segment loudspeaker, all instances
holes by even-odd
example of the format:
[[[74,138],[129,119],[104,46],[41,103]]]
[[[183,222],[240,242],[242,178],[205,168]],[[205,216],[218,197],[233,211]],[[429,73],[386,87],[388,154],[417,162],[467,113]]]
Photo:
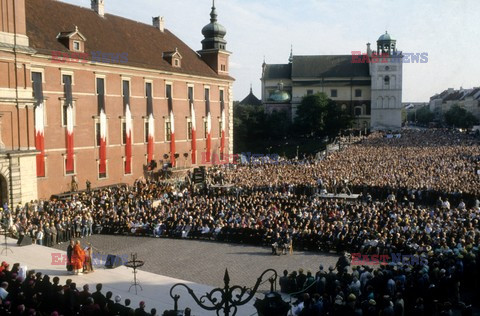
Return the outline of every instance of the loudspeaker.
[[[114,255],[108,254],[107,258],[105,262],[105,268],[110,269],[116,268],[123,265],[124,264],[121,257],[119,257]]]
[[[195,168],[193,174],[193,180],[194,184],[199,184],[204,182],[205,180],[205,169],[199,168]]]
[[[17,243],[18,246],[27,246],[32,244],[32,240],[30,236],[26,235],[21,235],[18,240]]]

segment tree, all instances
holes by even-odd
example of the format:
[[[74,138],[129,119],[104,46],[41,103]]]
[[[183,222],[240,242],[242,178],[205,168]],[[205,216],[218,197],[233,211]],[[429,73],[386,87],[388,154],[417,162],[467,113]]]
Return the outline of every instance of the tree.
[[[341,109],[335,102],[329,99],[329,102],[327,108],[327,115],[325,124],[324,129],[324,134],[330,136],[334,136],[338,135],[339,131],[345,129],[351,128],[353,120],[353,117],[346,112],[346,111]]]
[[[455,104],[445,113],[444,117],[447,124],[454,127],[465,128],[470,128],[474,125],[478,124],[478,120],[472,113],[461,107],[457,104]]]
[[[325,118],[327,117],[329,100],[326,95],[322,93],[317,93],[319,94],[308,95],[303,98],[300,105],[297,108],[295,123],[297,131],[302,134],[319,135],[323,132],[325,125]]]
[[[234,110],[234,117],[233,121],[234,129],[234,144],[235,150],[243,150],[244,147],[253,140],[263,137],[264,128],[265,122],[265,116],[263,107],[259,106],[249,105],[241,105],[237,103],[234,103],[233,112]]]
[[[351,127],[352,119],[351,115],[342,110],[334,101],[330,99],[323,93],[317,93],[319,94],[308,95],[303,98],[301,103],[298,107],[295,123],[297,131],[302,134],[307,134],[315,136],[328,135],[332,136],[338,134],[339,130]]]

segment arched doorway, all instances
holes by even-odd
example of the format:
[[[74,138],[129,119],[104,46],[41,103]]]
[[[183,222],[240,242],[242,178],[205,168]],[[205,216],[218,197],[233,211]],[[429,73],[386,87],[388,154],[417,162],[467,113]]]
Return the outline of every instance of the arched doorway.
[[[0,208],[3,208],[3,206],[6,202],[7,206],[9,204],[8,193],[8,183],[6,178],[1,174],[0,175]]]

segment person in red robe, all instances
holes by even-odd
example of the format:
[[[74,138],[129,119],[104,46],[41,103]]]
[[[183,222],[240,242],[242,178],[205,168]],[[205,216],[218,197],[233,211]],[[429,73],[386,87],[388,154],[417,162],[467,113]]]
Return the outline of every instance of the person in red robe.
[[[81,273],[80,271],[81,269],[83,270],[85,259],[85,253],[80,244],[80,240],[77,240],[73,248],[72,257],[72,264],[74,272],[77,275]]]

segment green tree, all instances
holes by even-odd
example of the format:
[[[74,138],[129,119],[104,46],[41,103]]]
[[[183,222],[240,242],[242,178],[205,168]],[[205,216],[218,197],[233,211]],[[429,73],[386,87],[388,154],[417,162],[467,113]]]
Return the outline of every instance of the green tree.
[[[327,115],[325,124],[324,129],[324,134],[330,136],[336,136],[340,130],[345,129],[351,128],[353,121],[353,117],[344,110],[343,110],[333,101],[329,99],[327,110]]]
[[[236,102],[233,107],[234,115],[233,123],[234,127],[234,145],[235,151],[243,150],[249,143],[263,136],[265,123],[265,116],[263,107],[251,105],[241,105]]]
[[[321,135],[324,129],[327,115],[328,113],[328,108],[329,100],[326,95],[322,93],[317,93],[319,94],[308,95],[303,98],[300,105],[297,108],[296,116],[295,121],[296,129],[299,133],[304,134],[317,135]]]
[[[445,113],[444,117],[447,124],[451,126],[462,128],[470,128],[474,125],[478,124],[478,119],[470,112],[456,104],[455,104]]]
[[[332,136],[337,134],[339,130],[351,127],[352,121],[353,120],[351,116],[340,108],[334,101],[330,99],[323,93],[316,94],[305,96],[297,109],[297,114],[295,122],[296,127],[296,131],[302,134],[306,134],[314,136],[320,136],[327,135]]]
[[[433,121],[434,119],[434,113],[430,110],[428,106],[425,106],[417,110],[416,111],[416,119],[418,123],[424,124],[428,124],[428,123]]]

